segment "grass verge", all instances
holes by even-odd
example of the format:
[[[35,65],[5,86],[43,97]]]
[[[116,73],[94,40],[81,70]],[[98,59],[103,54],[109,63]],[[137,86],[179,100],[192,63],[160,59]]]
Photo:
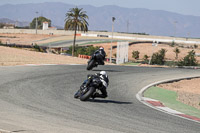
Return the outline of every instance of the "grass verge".
[[[170,108],[183,113],[189,115],[194,116],[200,118],[200,111],[197,109],[191,106],[185,104],[181,102],[176,100],[177,98],[177,93],[174,91],[167,90],[162,88],[156,87],[152,87],[148,89],[144,92],[144,96],[150,98],[158,100],[164,104],[166,106]]]
[[[121,65],[128,65],[139,66],[137,65],[142,64],[140,63],[128,62],[125,63]]]

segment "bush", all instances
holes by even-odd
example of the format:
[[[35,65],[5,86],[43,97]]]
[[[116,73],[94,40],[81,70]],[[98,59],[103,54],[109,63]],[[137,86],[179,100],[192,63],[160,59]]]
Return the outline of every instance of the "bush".
[[[173,40],[170,46],[173,47],[175,46],[175,41]]]
[[[178,55],[180,52],[180,51],[177,46],[174,50],[174,51],[176,55],[175,59],[178,59]]]
[[[98,48],[99,50],[99,47],[95,47],[91,46],[85,47],[76,45],[75,48],[74,55],[77,56],[80,54],[85,55],[89,55],[89,56],[93,54]],[[65,53],[72,54],[72,46],[70,46],[68,51]]]
[[[36,44],[32,47],[37,51],[40,52],[44,52],[44,51],[41,47]]]
[[[144,55],[143,60],[144,64],[148,64],[149,60],[148,61],[149,56],[148,55]]]
[[[198,47],[198,45],[195,44],[194,47],[196,50]]]
[[[165,61],[165,55],[167,51],[168,50],[162,49],[156,53],[154,53],[151,60],[151,64],[153,64],[164,65]]]
[[[189,52],[188,51],[188,55],[186,55],[183,59],[178,62],[178,66],[197,66],[198,64],[198,63],[195,57],[195,51],[193,50]]]
[[[132,57],[137,60],[138,58],[139,60],[139,56],[140,52],[138,51],[133,51],[132,53]]]

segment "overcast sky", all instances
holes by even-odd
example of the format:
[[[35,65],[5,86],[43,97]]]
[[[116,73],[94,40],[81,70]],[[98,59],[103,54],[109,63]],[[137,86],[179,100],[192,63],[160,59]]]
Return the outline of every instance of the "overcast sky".
[[[99,7],[99,6],[110,5],[116,5],[121,7],[136,8],[145,8],[155,10],[162,10],[174,12],[186,15],[191,15],[200,16],[200,0],[0,0],[0,5],[9,4],[17,4],[34,3],[53,2],[63,2],[68,4],[79,5],[91,5]]]

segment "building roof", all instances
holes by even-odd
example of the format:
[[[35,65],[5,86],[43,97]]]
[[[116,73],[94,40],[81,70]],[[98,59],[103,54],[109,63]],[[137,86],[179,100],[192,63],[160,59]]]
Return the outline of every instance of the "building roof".
[[[49,23],[46,21],[44,22],[42,23]]]

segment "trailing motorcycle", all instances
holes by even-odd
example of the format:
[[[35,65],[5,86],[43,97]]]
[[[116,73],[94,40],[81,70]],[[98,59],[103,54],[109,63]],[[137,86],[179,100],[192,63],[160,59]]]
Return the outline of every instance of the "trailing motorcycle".
[[[95,53],[97,54],[93,54],[88,62],[87,70],[91,70],[95,67],[97,67],[99,65],[104,65],[104,62],[100,53]]]

